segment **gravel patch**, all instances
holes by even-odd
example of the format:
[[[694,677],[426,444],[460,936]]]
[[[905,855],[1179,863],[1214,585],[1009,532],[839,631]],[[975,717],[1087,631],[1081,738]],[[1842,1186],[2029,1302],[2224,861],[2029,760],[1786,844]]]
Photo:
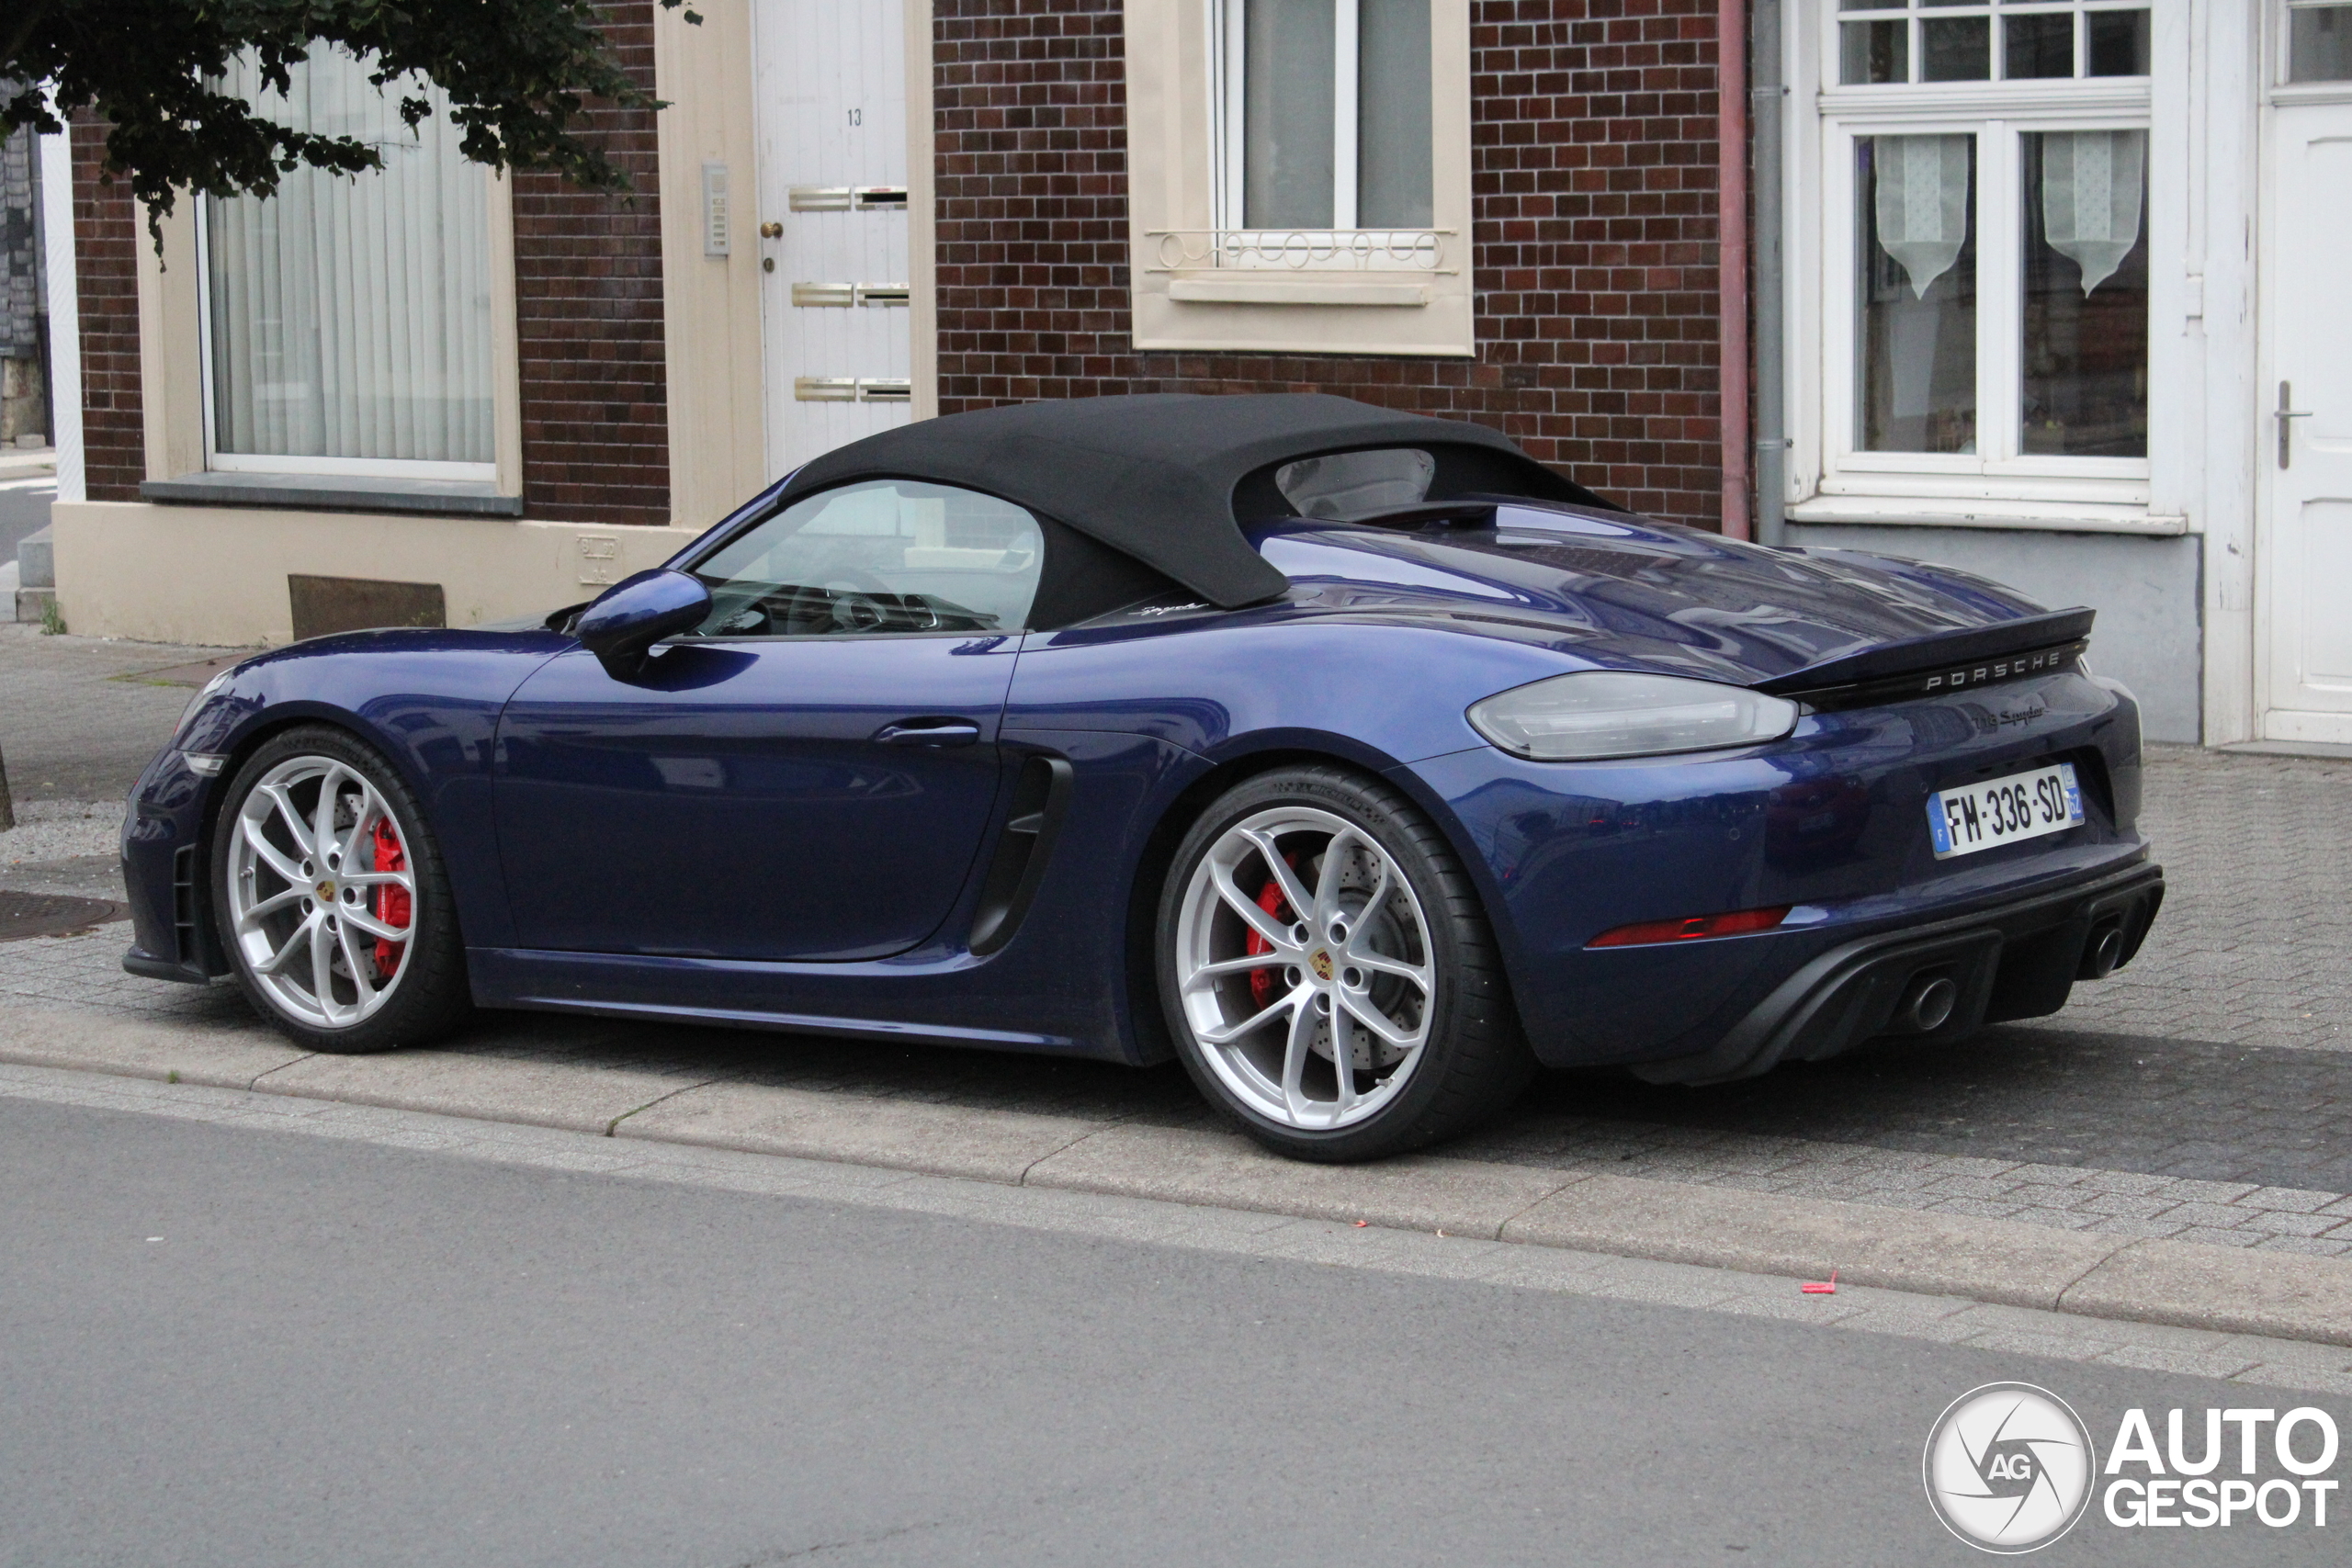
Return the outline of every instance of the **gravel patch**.
[[[112,801],[49,800],[22,802],[16,806],[17,828],[0,834],[0,867],[92,856],[117,855],[125,806]]]

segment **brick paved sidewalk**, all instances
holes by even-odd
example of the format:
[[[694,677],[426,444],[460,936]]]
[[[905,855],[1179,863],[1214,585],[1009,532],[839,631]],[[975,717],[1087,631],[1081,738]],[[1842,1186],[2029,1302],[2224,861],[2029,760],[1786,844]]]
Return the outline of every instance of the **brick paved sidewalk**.
[[[2150,747],[2143,826],[2168,873],[2168,900],[2143,954],[2128,969],[2098,985],[2079,987],[2055,1026],[2135,1036],[2352,1051],[2352,761],[2233,754],[2179,746]]]

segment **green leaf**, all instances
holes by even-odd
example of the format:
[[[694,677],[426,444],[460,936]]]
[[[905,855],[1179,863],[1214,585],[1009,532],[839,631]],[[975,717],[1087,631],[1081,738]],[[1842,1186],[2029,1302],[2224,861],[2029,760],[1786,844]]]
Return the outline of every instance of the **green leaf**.
[[[0,136],[25,125],[54,134],[66,118],[87,113],[107,123],[106,175],[128,181],[160,252],[160,217],[174,210],[176,193],[273,195],[283,175],[304,166],[348,175],[381,166],[379,152],[351,138],[317,135],[280,125],[212,86],[233,59],[246,58],[274,90],[288,90],[290,69],[324,43],[368,62],[373,82],[398,94],[402,118],[413,127],[434,112],[413,85],[419,75],[442,89],[465,156],[494,168],[552,171],[588,189],[624,195],[632,183],[587,130],[583,117],[601,107],[657,110],[665,106],[616,61],[594,0],[17,0],[0,24],[0,83],[32,85],[0,93]],[[657,0],[663,9],[679,9],[684,0]]]

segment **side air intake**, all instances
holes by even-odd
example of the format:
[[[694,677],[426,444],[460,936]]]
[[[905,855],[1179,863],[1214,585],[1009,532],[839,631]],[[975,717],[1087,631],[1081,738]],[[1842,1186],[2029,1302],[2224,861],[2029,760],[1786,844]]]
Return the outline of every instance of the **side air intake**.
[[[994,953],[1010,942],[1034,898],[1067,810],[1074,771],[1067,759],[1034,754],[1024,761],[1015,785],[1010,814],[985,880],[969,942],[969,951],[980,956]]]

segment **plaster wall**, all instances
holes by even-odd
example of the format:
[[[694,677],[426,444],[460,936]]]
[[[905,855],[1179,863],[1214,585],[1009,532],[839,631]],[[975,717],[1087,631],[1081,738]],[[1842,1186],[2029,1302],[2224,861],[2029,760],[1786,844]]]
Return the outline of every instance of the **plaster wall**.
[[[60,502],[51,509],[59,602],[68,627],[76,634],[198,645],[281,645],[293,639],[288,574],[440,583],[453,627],[535,615],[586,600],[629,574],[662,563],[697,536],[692,529],[162,505],[140,502]]]

